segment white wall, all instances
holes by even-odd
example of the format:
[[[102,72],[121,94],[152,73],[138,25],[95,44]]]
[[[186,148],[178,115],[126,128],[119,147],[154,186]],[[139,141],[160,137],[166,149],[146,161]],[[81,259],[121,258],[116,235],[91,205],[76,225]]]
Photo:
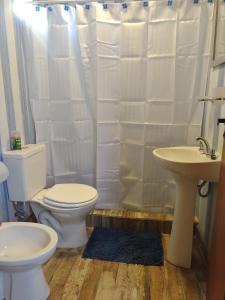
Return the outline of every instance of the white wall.
[[[8,69],[10,80],[11,98],[12,104],[14,109],[15,129],[21,132],[22,141],[24,138],[24,129],[23,124],[21,98],[18,68],[17,61],[16,52],[15,33],[14,29],[13,10],[12,0],[3,0],[0,5],[0,9],[2,9],[3,13],[4,23],[5,27],[6,39],[5,41],[8,53]],[[9,101],[9,99],[6,100]]]
[[[2,149],[7,149],[9,140],[8,137],[8,127],[6,110],[5,99],[4,89],[1,64],[1,58],[0,60],[0,109],[0,121],[1,119],[0,126],[0,138],[1,142],[0,153],[0,157],[1,159],[1,155]],[[7,221],[8,219],[8,213],[7,200],[6,187],[4,184],[0,184],[0,222]]]
[[[0,119],[0,161],[1,159],[1,153],[10,148],[9,133],[9,128],[19,130],[23,137],[23,123],[21,109],[21,104],[19,82],[16,55],[16,50],[12,10],[12,2],[8,0],[0,1],[0,44],[5,46],[0,48]],[[6,184],[0,184],[0,221],[6,221],[8,218],[8,213],[11,220],[14,220],[14,210],[11,203],[7,206],[7,188]],[[14,128],[9,126],[9,119],[15,119]],[[13,106],[13,110],[9,110],[9,106]],[[11,91],[7,94],[7,89]],[[7,85],[8,81],[9,80],[10,85]]]
[[[217,127],[217,120],[220,116],[225,118],[225,104],[216,104],[208,103],[207,106],[206,122],[205,137],[209,142],[211,146],[216,146],[216,150],[220,153],[222,152],[223,138],[223,133],[225,128],[222,124]],[[213,184],[212,191],[211,195],[207,198],[200,198],[198,207],[197,212],[199,219],[199,228],[201,236],[205,244],[209,248],[210,246],[211,234],[213,222],[214,212],[217,195],[217,184]],[[212,70],[210,75],[209,82],[209,89],[208,96],[216,96],[216,92],[214,89],[220,86],[225,86],[225,67],[224,65]],[[222,96],[225,97],[225,92]]]

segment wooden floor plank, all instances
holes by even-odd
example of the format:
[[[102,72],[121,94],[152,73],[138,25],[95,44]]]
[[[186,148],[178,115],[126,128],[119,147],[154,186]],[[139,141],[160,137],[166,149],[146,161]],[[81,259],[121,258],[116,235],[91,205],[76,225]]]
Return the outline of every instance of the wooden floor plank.
[[[157,297],[161,300],[170,300],[167,287],[167,283],[164,274],[164,267],[153,266],[151,267],[146,268],[147,279],[149,283],[150,297],[150,299],[157,299]]]
[[[79,257],[76,250],[71,249],[69,250],[65,250],[61,252],[61,256],[58,258],[60,262],[55,270],[50,282],[51,289],[51,293],[49,299],[54,300],[58,300],[63,298],[63,290],[68,278],[71,271],[77,264]]]
[[[103,265],[103,271],[100,277],[99,283],[95,299],[102,300],[106,299],[111,300],[116,299],[116,291],[117,289],[116,280],[118,269],[119,264],[118,263],[108,262],[104,262]]]
[[[182,287],[184,294],[186,300],[193,300],[191,299],[201,300],[205,299],[201,292],[200,286],[197,281],[194,272],[191,270],[180,269],[179,271],[181,276],[181,281]]]
[[[99,283],[101,276],[102,270],[103,272],[103,266],[105,264],[101,261],[97,260],[91,260],[89,264],[89,267],[86,274],[79,297],[80,300],[94,300],[97,292]]]
[[[62,294],[62,300],[74,300],[79,299],[84,280],[84,279],[89,268],[89,263],[92,261],[88,259],[82,259],[80,256],[79,258],[76,265],[72,268],[65,285],[64,286]]]

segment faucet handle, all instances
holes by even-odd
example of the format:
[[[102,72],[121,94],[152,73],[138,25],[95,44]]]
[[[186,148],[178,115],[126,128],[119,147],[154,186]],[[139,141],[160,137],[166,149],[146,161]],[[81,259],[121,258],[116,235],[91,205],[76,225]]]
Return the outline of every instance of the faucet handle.
[[[216,157],[215,149],[212,149],[211,152],[211,158],[212,160],[216,160],[217,156]]]
[[[221,124],[221,123],[225,125],[225,118],[220,118],[218,119],[217,120],[217,125]]]

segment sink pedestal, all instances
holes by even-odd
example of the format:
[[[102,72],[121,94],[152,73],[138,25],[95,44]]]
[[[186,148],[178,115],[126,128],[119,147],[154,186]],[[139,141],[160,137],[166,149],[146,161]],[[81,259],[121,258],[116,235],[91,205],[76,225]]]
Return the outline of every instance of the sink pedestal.
[[[195,211],[196,195],[197,191],[197,183],[196,179],[192,179],[173,173],[173,176],[176,182],[176,202],[175,206],[174,219],[172,227],[171,237],[170,237],[168,253],[167,257],[168,261],[177,266],[186,268],[190,268],[191,264],[192,250],[193,232],[193,228]]]

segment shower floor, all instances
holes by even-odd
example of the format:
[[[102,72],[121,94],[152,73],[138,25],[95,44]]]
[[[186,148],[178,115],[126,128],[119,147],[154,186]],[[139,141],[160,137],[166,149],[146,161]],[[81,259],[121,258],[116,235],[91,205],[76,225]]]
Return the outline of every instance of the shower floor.
[[[84,248],[76,249],[59,249],[44,267],[44,271],[51,290],[48,300],[106,300],[120,300],[124,299],[131,300],[137,300],[141,299],[150,300],[205,300],[205,290],[206,274],[204,261],[196,243],[194,238],[194,245],[192,263],[192,268],[188,270],[176,267],[165,260],[163,266],[144,266],[88,259],[81,258]],[[169,238],[169,234],[162,233],[162,238],[165,257],[167,252]],[[91,234],[92,228],[88,228]]]

